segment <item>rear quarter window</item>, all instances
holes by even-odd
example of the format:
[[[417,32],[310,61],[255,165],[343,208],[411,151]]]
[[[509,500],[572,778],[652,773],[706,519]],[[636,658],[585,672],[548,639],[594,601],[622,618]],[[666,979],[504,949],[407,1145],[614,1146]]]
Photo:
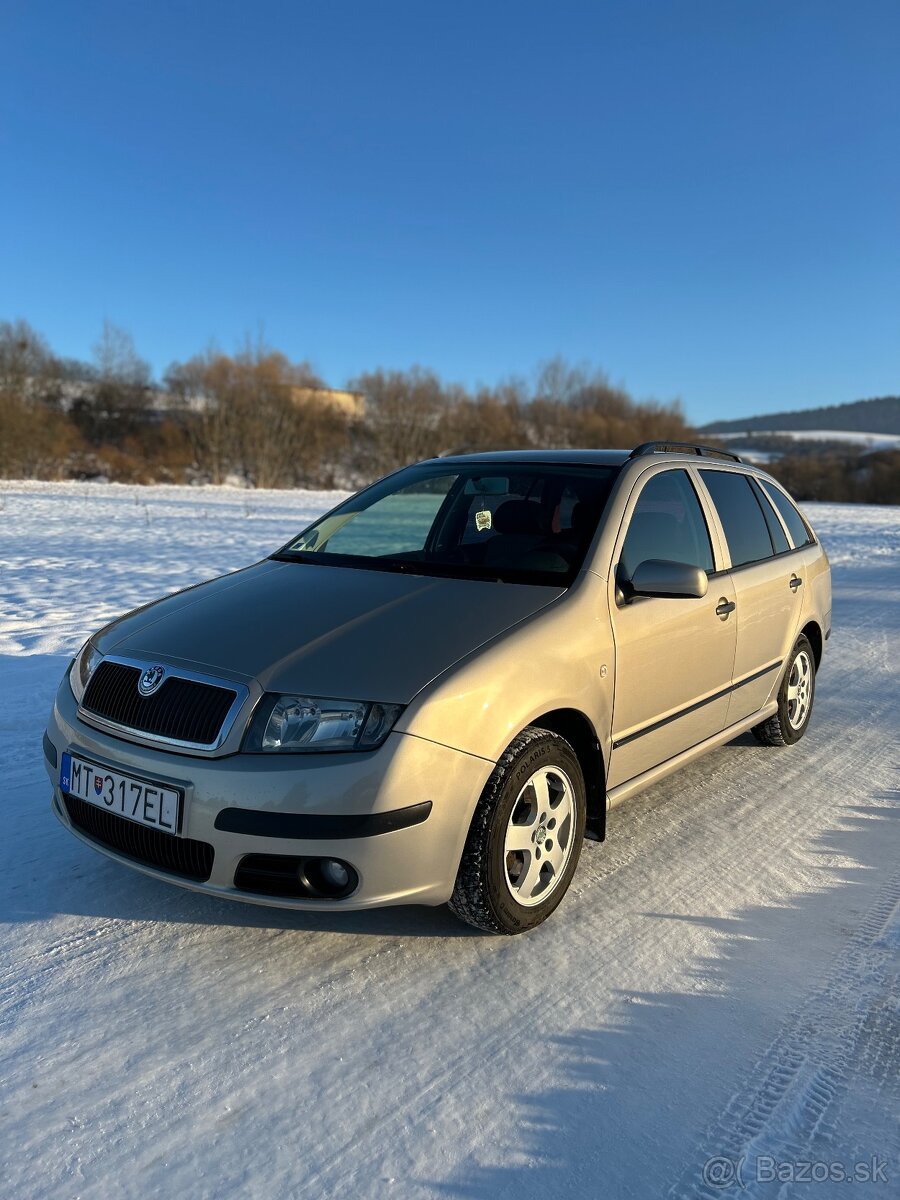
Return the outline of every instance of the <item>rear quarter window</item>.
[[[751,487],[763,511],[770,535],[776,554],[787,552],[791,548],[782,526],[777,517],[772,505],[756,479],[751,479]]]
[[[766,483],[764,490],[778,510],[788,529],[795,547],[801,547],[811,543],[812,539],[805,522],[797,509],[784,493],[777,488]]]

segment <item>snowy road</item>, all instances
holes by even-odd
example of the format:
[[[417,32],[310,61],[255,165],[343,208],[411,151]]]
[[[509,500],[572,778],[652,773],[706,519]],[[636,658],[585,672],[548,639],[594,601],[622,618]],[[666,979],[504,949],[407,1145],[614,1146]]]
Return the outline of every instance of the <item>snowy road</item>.
[[[900,1194],[900,515],[894,508],[809,507],[834,565],[835,618],[809,735],[793,750],[763,749],[745,736],[612,813],[606,845],[587,844],[570,896],[546,926],[516,940],[481,937],[441,910],[403,909],[356,915],[299,915],[217,901],[147,879],[99,856],[65,833],[50,814],[39,740],[57,681],[82,638],[110,616],[165,592],[252,560],[276,546],[333,499],[324,494],[0,483],[0,739],[4,832],[0,849],[0,1196],[17,1200],[81,1197],[500,1197],[815,1196]],[[872,1184],[771,1183],[773,1169],[804,1174],[800,1162],[876,1168]],[[741,1177],[723,1190],[731,1162]]]

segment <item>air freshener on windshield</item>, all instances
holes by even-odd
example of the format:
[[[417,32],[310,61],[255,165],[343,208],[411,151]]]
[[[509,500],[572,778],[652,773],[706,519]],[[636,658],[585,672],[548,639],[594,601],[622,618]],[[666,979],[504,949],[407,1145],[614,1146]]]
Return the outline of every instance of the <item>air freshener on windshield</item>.
[[[480,510],[475,513],[475,520],[476,530],[479,532],[491,529],[492,521],[492,513],[488,510]]]

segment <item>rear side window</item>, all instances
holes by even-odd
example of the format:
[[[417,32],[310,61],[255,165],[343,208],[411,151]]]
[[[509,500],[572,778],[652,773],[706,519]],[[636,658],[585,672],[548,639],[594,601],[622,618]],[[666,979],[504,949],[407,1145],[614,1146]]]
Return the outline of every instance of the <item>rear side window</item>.
[[[778,489],[767,485],[765,491],[775,505],[788,528],[795,547],[801,547],[811,543],[811,539],[805,523],[797,509],[787,497]]]
[[[673,470],[654,475],[642,489],[632,515],[620,558],[620,564],[626,578],[630,579],[640,562],[652,559],[686,563],[710,572],[713,568],[712,550],[707,526],[694,489],[685,471]]]
[[[787,538],[782,527],[768,498],[756,480],[752,478],[751,483],[754,494],[762,509],[776,554],[787,552],[790,548]]]
[[[733,567],[737,567],[771,557],[775,551],[762,508],[755,496],[749,478],[745,475],[727,471],[703,470],[701,474],[713,500],[721,521],[729,548]]]

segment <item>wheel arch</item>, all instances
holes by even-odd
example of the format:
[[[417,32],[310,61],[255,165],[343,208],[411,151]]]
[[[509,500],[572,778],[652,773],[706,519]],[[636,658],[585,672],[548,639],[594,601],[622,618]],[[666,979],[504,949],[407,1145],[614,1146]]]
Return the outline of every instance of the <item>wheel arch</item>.
[[[595,728],[587,716],[576,708],[559,708],[547,712],[529,722],[530,726],[554,732],[564,738],[572,746],[581,767],[585,783],[587,806],[587,826],[594,838],[601,841],[605,839],[606,823],[606,773],[602,750]]]
[[[800,634],[806,637],[810,643],[813,650],[816,670],[818,670],[822,658],[824,641],[821,628],[815,620],[811,620],[801,629]]]

